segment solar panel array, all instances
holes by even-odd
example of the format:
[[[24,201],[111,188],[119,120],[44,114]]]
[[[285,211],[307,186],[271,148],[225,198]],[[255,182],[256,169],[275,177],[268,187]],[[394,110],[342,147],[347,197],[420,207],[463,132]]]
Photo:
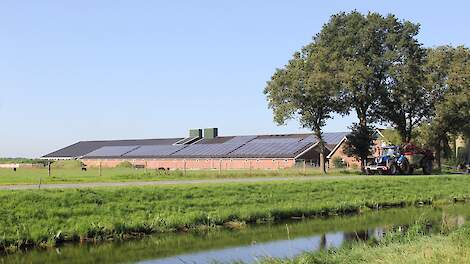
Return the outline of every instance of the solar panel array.
[[[285,143],[285,144],[298,142],[303,138],[295,137],[270,137],[266,138],[257,138],[251,141],[251,143],[261,143],[259,144],[267,143],[265,144],[274,143]]]
[[[301,140],[299,141],[301,142],[316,143],[318,141],[316,136],[312,135],[308,135],[310,136],[304,138]]]
[[[163,157],[170,158],[209,158],[213,157],[220,158],[283,158],[294,157],[317,142],[317,138],[313,135],[304,135],[290,136],[236,136],[222,143],[175,145],[151,145],[129,146],[105,146],[91,152],[84,156],[86,158],[114,158],[118,157],[137,158]],[[347,133],[324,133],[324,139],[327,144],[338,144]]]
[[[235,157],[239,158],[250,157],[258,158],[271,157],[290,157],[295,155],[306,149],[312,143],[305,142],[283,143],[256,143],[252,141],[230,153],[229,157]]]
[[[147,146],[142,146],[138,148],[123,155],[125,157],[163,157],[171,155],[184,148],[186,146],[180,145],[151,145]]]
[[[177,157],[222,157],[226,156],[231,152],[240,147],[243,144],[234,144],[222,143],[220,144],[198,144],[190,145],[179,151],[173,154],[172,156]]]
[[[120,157],[127,153],[136,149],[140,147],[141,146],[104,146],[85,155],[85,157]]]
[[[239,144],[241,145],[251,141],[258,137],[256,136],[237,136],[223,143],[226,144]]]
[[[324,133],[323,138],[324,136],[324,142],[325,140],[326,144],[337,144],[349,133],[345,132],[336,132],[332,133]]]

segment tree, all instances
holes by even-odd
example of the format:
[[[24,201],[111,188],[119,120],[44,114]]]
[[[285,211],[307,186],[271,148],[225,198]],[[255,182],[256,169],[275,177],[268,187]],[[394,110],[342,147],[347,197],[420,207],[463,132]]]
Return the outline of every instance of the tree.
[[[359,121],[355,127],[363,139],[367,136],[368,140],[361,140],[353,141],[359,144],[365,144],[370,142],[371,134],[367,135],[371,125],[379,120],[381,112],[380,99],[386,97],[387,91],[386,87],[389,80],[392,67],[399,57],[404,54],[412,48],[416,48],[414,37],[418,27],[410,22],[399,21],[394,15],[383,16],[377,13],[370,13],[363,15],[356,11],[349,13],[341,13],[332,16],[329,22],[323,26],[322,30],[314,39],[317,44],[325,50],[325,61],[335,70],[333,77],[338,79],[334,82],[338,84],[344,106],[355,112]],[[407,72],[410,77],[417,68],[410,61],[407,65]],[[370,145],[359,146],[352,146],[357,150],[370,148]],[[361,154],[362,163],[364,167],[366,155]]]
[[[392,145],[399,145],[403,143],[401,136],[398,132],[397,130],[388,128],[381,131],[381,132],[388,143]]]
[[[421,138],[430,146],[434,148],[439,170],[441,167],[441,156],[442,148],[446,146],[449,138],[449,134],[463,134],[470,137],[470,50],[462,46],[455,48],[448,46],[444,46],[428,50],[428,62],[425,66],[425,70],[427,79],[427,84],[432,90],[432,96],[433,104],[432,106],[433,114],[423,126],[429,130],[420,134]]]
[[[324,62],[319,59],[324,52],[313,43],[304,47],[300,52],[296,52],[293,57],[284,68],[276,70],[270,81],[268,81],[264,92],[267,96],[269,107],[273,110],[275,122],[279,124],[285,124],[286,121],[293,118],[298,119],[302,127],[308,128],[312,130],[317,138],[320,155],[320,166],[322,171],[326,174],[325,161],[325,144],[322,131],[327,119],[331,118],[332,113],[338,110],[336,87],[335,80],[328,71]]]
[[[364,127],[354,123],[351,128],[351,133],[346,136],[347,140],[346,139],[346,144],[344,148],[344,152],[349,156],[353,156],[357,158],[361,161],[361,170],[365,171],[364,170],[366,158],[371,154],[371,150],[370,146],[372,145],[373,141],[372,135],[373,133],[373,128],[369,126]]]
[[[425,62],[426,51],[416,39],[419,29],[419,25],[406,21],[400,22],[394,20],[388,28],[388,37],[385,45],[388,46],[389,64],[386,74],[385,93],[381,94],[379,108],[380,121],[392,124],[399,134],[401,138],[400,144],[405,142],[407,143],[411,141],[413,133],[413,129],[420,124],[422,120],[429,117],[432,113],[432,102],[430,94],[430,90],[426,89],[425,82],[425,75],[423,69]]]

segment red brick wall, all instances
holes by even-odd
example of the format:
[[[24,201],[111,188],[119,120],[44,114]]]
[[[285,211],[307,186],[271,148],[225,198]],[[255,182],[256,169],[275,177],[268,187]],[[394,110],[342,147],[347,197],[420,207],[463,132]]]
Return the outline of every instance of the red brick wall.
[[[355,166],[360,167],[360,161],[353,157],[348,157],[347,154],[345,154],[343,150],[345,143],[346,145],[345,140],[338,148],[330,158],[329,161],[329,166],[330,168],[334,168],[334,165],[333,160],[338,157],[341,158],[346,165],[348,167]]]
[[[82,162],[90,167],[97,167],[101,165],[104,168],[110,168],[115,167],[120,163],[124,161],[128,161],[135,165],[143,165],[151,169],[161,168],[180,169],[204,169],[218,169],[220,168],[224,170],[229,169],[276,169],[293,167],[295,163],[294,159],[100,159],[83,159]]]

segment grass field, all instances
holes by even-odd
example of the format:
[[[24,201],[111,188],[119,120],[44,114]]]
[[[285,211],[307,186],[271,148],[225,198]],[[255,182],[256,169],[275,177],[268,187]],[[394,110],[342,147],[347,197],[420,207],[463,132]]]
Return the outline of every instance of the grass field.
[[[351,263],[370,263],[393,264],[398,263],[407,264],[430,263],[435,264],[450,263],[470,263],[470,224],[457,228],[449,233],[445,232],[437,235],[429,235],[423,232],[424,226],[417,224],[405,233],[392,233],[388,235],[381,241],[374,243],[356,243],[337,249],[312,253],[306,253],[293,259],[267,259],[262,263],[293,264],[299,263],[306,264],[315,264],[326,263],[330,264]]]
[[[172,180],[185,179],[183,180],[199,179],[236,178],[259,177],[286,177],[305,176],[322,175],[320,170],[316,168],[309,168],[305,170],[295,168],[291,169],[273,170],[224,170],[220,172],[217,170],[189,170],[185,172],[181,170],[175,171],[163,171],[127,168],[110,168],[102,169],[100,174],[99,169],[94,168],[90,168],[86,171],[81,171],[81,168],[52,168],[50,177],[47,168],[19,168],[16,172],[11,169],[0,169],[0,185],[21,184],[38,184],[40,180],[44,184],[63,183],[105,182],[147,181]],[[360,171],[352,170],[331,170],[329,175],[357,175]]]
[[[30,246],[44,246],[53,245],[58,242],[94,239],[101,240],[111,238],[126,238],[143,234],[195,229],[221,225],[228,222],[247,222],[251,223],[284,219],[294,216],[321,216],[352,213],[388,206],[404,206],[419,203],[437,203],[470,198],[470,177],[460,176],[435,176],[431,177],[411,176],[409,177],[375,177],[359,179],[322,180],[301,182],[239,183],[213,184],[190,186],[141,187],[51,190],[0,191],[0,217],[0,250],[10,250]]]

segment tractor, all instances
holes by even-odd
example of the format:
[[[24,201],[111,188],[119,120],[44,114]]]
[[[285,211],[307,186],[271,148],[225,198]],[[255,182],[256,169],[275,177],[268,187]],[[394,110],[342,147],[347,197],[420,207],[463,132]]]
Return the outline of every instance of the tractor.
[[[373,163],[369,165],[365,168],[367,174],[386,174],[390,175],[405,174],[413,174],[414,170],[422,167],[423,171],[423,174],[431,174],[433,165],[433,156],[432,151],[419,148],[411,144],[407,144],[403,147],[395,146],[391,146],[383,147],[383,154],[375,159]]]

